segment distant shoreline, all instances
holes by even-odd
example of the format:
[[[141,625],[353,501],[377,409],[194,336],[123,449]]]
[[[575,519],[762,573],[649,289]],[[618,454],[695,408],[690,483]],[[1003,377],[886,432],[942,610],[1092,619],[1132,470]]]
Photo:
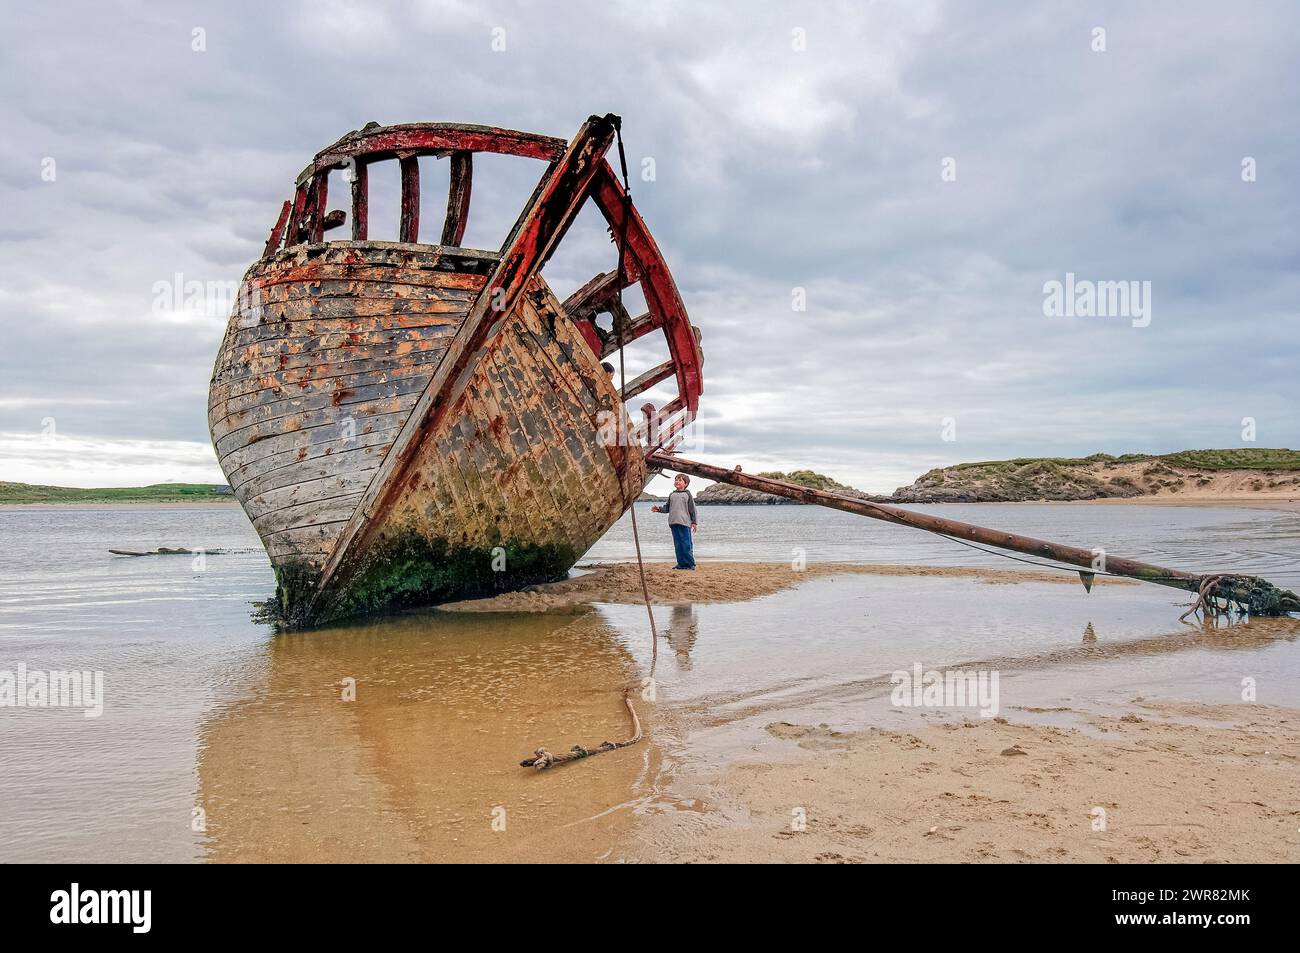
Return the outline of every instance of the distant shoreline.
[[[8,502],[0,503],[0,512],[27,510],[51,510],[84,509],[102,510],[140,508],[193,508],[214,507],[227,508],[238,504],[232,496],[198,500],[156,500],[142,499],[120,500],[72,500],[56,502]]]
[[[1300,498],[1218,497],[1164,497],[1106,498],[1093,500],[1055,501],[1050,500],[998,501],[958,504],[947,503],[935,504],[892,503],[887,505],[971,505],[985,507],[1036,505],[1103,506],[1132,506],[1136,505],[1245,508],[1300,513]],[[0,512],[27,510],[92,509],[118,509],[136,507],[180,508],[223,507],[238,505],[234,496],[215,496],[208,499],[178,500],[152,500],[146,499],[112,500],[96,499],[60,501],[0,502]],[[771,508],[773,504],[753,503],[699,504],[719,508]],[[652,505],[655,501],[636,501]]]
[[[73,487],[33,484],[0,480],[0,506],[63,505],[115,505],[140,503],[190,505],[233,502],[235,498],[230,488],[224,484],[213,484],[170,482],[140,486],[118,487]]]

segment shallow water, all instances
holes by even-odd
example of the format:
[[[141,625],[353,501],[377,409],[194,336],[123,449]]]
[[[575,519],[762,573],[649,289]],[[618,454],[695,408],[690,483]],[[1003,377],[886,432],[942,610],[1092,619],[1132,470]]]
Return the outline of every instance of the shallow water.
[[[555,751],[622,738],[629,731],[620,692],[649,674],[651,655],[644,608],[626,605],[547,615],[460,615],[428,610],[305,634],[277,636],[250,619],[250,605],[274,590],[269,564],[238,507],[0,510],[0,668],[103,670],[106,694],[101,718],[59,708],[0,708],[0,860],[493,859],[616,859],[642,812],[693,809],[672,783],[739,757],[781,756],[783,746],[762,729],[777,719],[855,727],[954,714],[891,707],[889,674],[915,665],[997,670],[1002,715],[1049,707],[1100,709],[1143,695],[1235,702],[1250,678],[1262,703],[1300,705],[1295,621],[1264,621],[1207,631],[1177,624],[1184,594],[1151,586],[995,585],[972,579],[860,576],[815,577],[794,589],[745,603],[657,607],[661,638],[655,666],[656,704],[640,704],[651,743],[542,775],[516,766],[539,743]],[[1289,513],[1229,508],[1001,505],[937,507],[947,516],[1188,568],[1253,570],[1294,588],[1300,583],[1300,517]],[[698,555],[707,560],[886,562],[1015,567],[1001,558],[919,533],[813,507],[702,507]],[[589,561],[630,559],[632,538],[626,518],[587,555]],[[671,558],[662,517],[638,509],[647,559]],[[116,558],[106,548],[153,549],[160,545],[226,550],[203,557]]]

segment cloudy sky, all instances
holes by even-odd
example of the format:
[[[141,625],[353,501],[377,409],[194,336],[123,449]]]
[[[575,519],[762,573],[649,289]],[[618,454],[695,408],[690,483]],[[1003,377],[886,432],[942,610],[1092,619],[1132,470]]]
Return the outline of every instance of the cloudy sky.
[[[869,490],[889,490],[931,467],[972,459],[1243,446],[1243,418],[1254,418],[1258,446],[1299,446],[1300,268],[1300,8],[1294,4],[1154,3],[739,3],[656,2],[540,4],[432,0],[417,3],[25,4],[7,10],[0,73],[0,479],[88,486],[179,480],[220,481],[205,422],[207,382],[226,317],[219,294],[193,303],[171,293],[176,282],[233,283],[256,257],[296,174],[315,151],[362,124],[441,120],[488,123],[569,137],[589,113],[623,115],[635,198],[668,258],[706,349],[706,383],[696,457],[751,469],[812,467]],[[1151,283],[1147,317],[1045,315],[1046,282],[1076,280]],[[477,167],[469,244],[498,245],[540,170],[502,165],[497,189],[490,162]],[[589,220],[545,273],[562,294],[610,263],[608,242]]]

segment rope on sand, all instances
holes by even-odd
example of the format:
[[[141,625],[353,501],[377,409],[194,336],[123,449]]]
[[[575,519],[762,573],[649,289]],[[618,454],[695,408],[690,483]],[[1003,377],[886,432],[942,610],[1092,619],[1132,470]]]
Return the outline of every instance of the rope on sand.
[[[533,757],[525,759],[520,762],[521,767],[532,767],[538,770],[543,770],[554,765],[575,761],[597,754],[615,750],[637,744],[642,738],[642,730],[640,722],[630,697],[631,687],[624,691],[624,703],[632,720],[633,736],[626,740],[618,742],[606,741],[594,748],[588,749],[576,744],[569,752],[558,755],[553,754],[542,747],[537,748]]]
[[[633,687],[624,688],[623,700],[632,721],[633,735],[626,740],[618,742],[606,741],[591,749],[576,744],[568,753],[554,755],[542,746],[536,749],[533,757],[522,760],[520,766],[543,770],[552,766],[579,760],[595,755],[635,745],[643,736],[640,720],[631,700]],[[616,120],[615,124],[622,181],[624,210],[618,245],[619,257],[616,278],[618,301],[622,304],[622,281],[624,273],[628,223],[631,216],[631,199],[626,158],[621,133],[621,120]],[[634,499],[629,505],[625,480],[622,493],[624,508],[630,512],[639,576],[652,639],[650,678],[653,680],[657,659],[658,637],[651,605],[639,538]],[[619,338],[620,397],[627,390],[624,356],[624,341],[626,329],[622,321],[616,321],[616,328]],[[618,433],[619,443],[627,449],[631,445],[624,439],[626,411],[620,406]]]

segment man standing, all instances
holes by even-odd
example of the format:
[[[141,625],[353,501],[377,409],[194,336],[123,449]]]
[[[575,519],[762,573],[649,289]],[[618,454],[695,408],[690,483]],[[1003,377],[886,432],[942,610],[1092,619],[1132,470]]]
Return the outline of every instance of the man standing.
[[[675,477],[674,484],[675,489],[668,497],[665,505],[652,507],[652,512],[668,514],[670,529],[672,533],[677,562],[675,569],[684,570],[694,570],[696,566],[693,554],[693,545],[692,534],[696,529],[696,508],[694,499],[687,489],[690,477],[680,474]]]

